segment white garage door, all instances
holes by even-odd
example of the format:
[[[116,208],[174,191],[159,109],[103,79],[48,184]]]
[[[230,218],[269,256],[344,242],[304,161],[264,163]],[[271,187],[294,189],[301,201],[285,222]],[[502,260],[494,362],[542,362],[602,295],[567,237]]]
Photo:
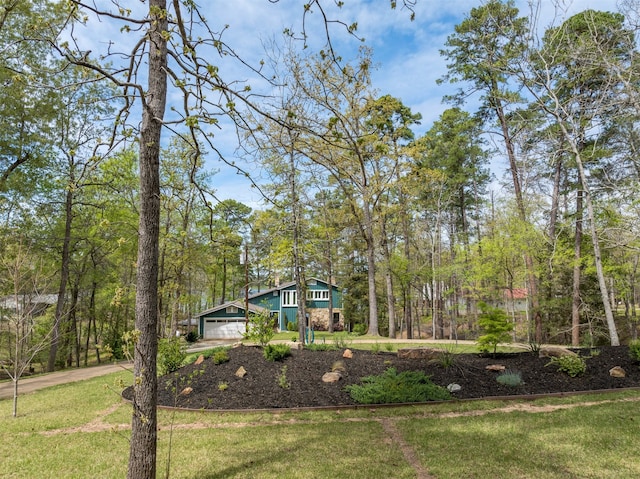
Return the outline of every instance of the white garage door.
[[[204,329],[204,339],[241,339],[243,334],[245,331],[245,322],[244,318],[232,319],[220,321],[221,320],[205,320]]]

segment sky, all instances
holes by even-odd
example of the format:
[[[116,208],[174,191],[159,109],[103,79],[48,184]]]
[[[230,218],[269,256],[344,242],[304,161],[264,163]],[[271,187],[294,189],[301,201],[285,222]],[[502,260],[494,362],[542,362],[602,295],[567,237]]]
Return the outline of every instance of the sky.
[[[415,9],[415,21],[410,21],[410,11],[401,8],[402,0],[398,0],[398,8],[392,11],[387,0],[344,0],[344,6],[338,10],[334,0],[323,0],[328,18],[337,18],[348,24],[358,22],[357,36],[365,38],[364,44],[372,49],[374,63],[377,67],[372,74],[373,86],[380,95],[389,94],[399,99],[414,112],[422,115],[421,124],[414,129],[417,137],[423,134],[449,105],[442,102],[443,96],[454,91],[457,86],[439,85],[435,82],[446,73],[446,60],[439,54],[446,40],[454,31],[454,27],[465,19],[472,8],[482,5],[482,0],[418,0]],[[281,37],[281,33],[286,27],[298,33],[302,26],[304,0],[199,0],[199,4],[213,31],[225,30],[223,39],[243,59],[255,65],[264,57],[264,44]],[[235,199],[255,209],[264,207],[259,194],[243,176],[211,155],[205,163],[206,167],[217,171],[212,181],[218,199]],[[616,10],[616,0],[540,0],[539,25],[543,28],[586,9]],[[261,175],[260,169],[247,163],[236,153],[237,139],[234,129],[223,124],[223,129],[215,132],[215,144],[228,160],[244,166],[259,183]],[[352,36],[346,35],[343,28],[333,24],[331,34],[336,52],[346,60],[353,59],[361,42]],[[320,13],[316,10],[305,17],[310,49],[322,48],[324,40]],[[94,46],[99,49],[105,45],[104,38],[110,38],[113,42],[118,34],[108,22],[92,23],[90,38],[100,43]],[[251,83],[256,80],[235,61],[219,65],[222,78],[245,80]],[[531,13],[530,0],[515,0],[521,15],[527,17]],[[180,101],[175,95],[169,101]],[[499,158],[495,169],[500,170]]]

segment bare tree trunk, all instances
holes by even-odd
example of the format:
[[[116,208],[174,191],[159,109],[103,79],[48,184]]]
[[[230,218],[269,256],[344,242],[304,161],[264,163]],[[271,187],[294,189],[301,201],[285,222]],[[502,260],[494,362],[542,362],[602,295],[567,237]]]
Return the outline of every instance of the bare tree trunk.
[[[60,280],[52,334],[47,367],[47,371],[51,372],[55,370],[56,361],[60,339],[60,332],[62,328],[66,290],[69,274],[69,264],[72,218],[73,191],[70,185],[67,189],[65,201],[65,226],[61,261]]]
[[[572,345],[577,347],[580,343],[580,293],[581,271],[581,254],[583,211],[583,194],[581,189],[577,190],[576,207],[576,219],[575,230],[574,253],[573,279],[572,302]]]
[[[157,367],[158,279],[160,205],[159,164],[161,134],[167,94],[167,43],[164,35],[168,28],[165,0],[149,0],[148,61],[148,90],[144,98],[139,146],[140,180],[140,208],[136,308],[136,329],[138,336],[135,346],[134,363],[134,391],[131,437],[127,479],[156,479],[157,437]]]

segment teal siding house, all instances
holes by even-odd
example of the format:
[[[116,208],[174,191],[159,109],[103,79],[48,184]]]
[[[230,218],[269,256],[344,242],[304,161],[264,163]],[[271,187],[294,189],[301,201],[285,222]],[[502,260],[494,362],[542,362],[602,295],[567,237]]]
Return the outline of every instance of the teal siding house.
[[[344,319],[342,313],[342,295],[337,286],[315,278],[307,280],[306,302],[307,322],[314,330],[328,330],[329,320],[339,327],[344,325]],[[246,329],[245,318],[245,299],[240,299],[203,311],[197,315],[200,336],[205,339],[222,339],[241,338],[243,333]],[[249,296],[248,301],[249,315],[268,311],[276,318],[277,330],[282,331],[287,331],[287,324],[296,322],[298,307],[298,301],[295,282],[292,281],[273,288]],[[333,302],[333,317],[329,319],[329,301]]]

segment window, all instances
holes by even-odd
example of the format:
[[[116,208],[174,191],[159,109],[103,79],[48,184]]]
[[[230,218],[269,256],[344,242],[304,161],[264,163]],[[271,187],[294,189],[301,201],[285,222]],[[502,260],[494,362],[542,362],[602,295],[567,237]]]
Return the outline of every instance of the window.
[[[226,308],[226,313],[231,314],[237,314],[238,312],[238,307],[234,306],[230,306]]]
[[[329,299],[329,291],[327,290],[308,290],[306,294],[306,296],[307,300],[324,301],[328,301]]]
[[[283,290],[281,296],[281,305],[284,307],[292,307],[297,306],[297,292],[292,290]]]

